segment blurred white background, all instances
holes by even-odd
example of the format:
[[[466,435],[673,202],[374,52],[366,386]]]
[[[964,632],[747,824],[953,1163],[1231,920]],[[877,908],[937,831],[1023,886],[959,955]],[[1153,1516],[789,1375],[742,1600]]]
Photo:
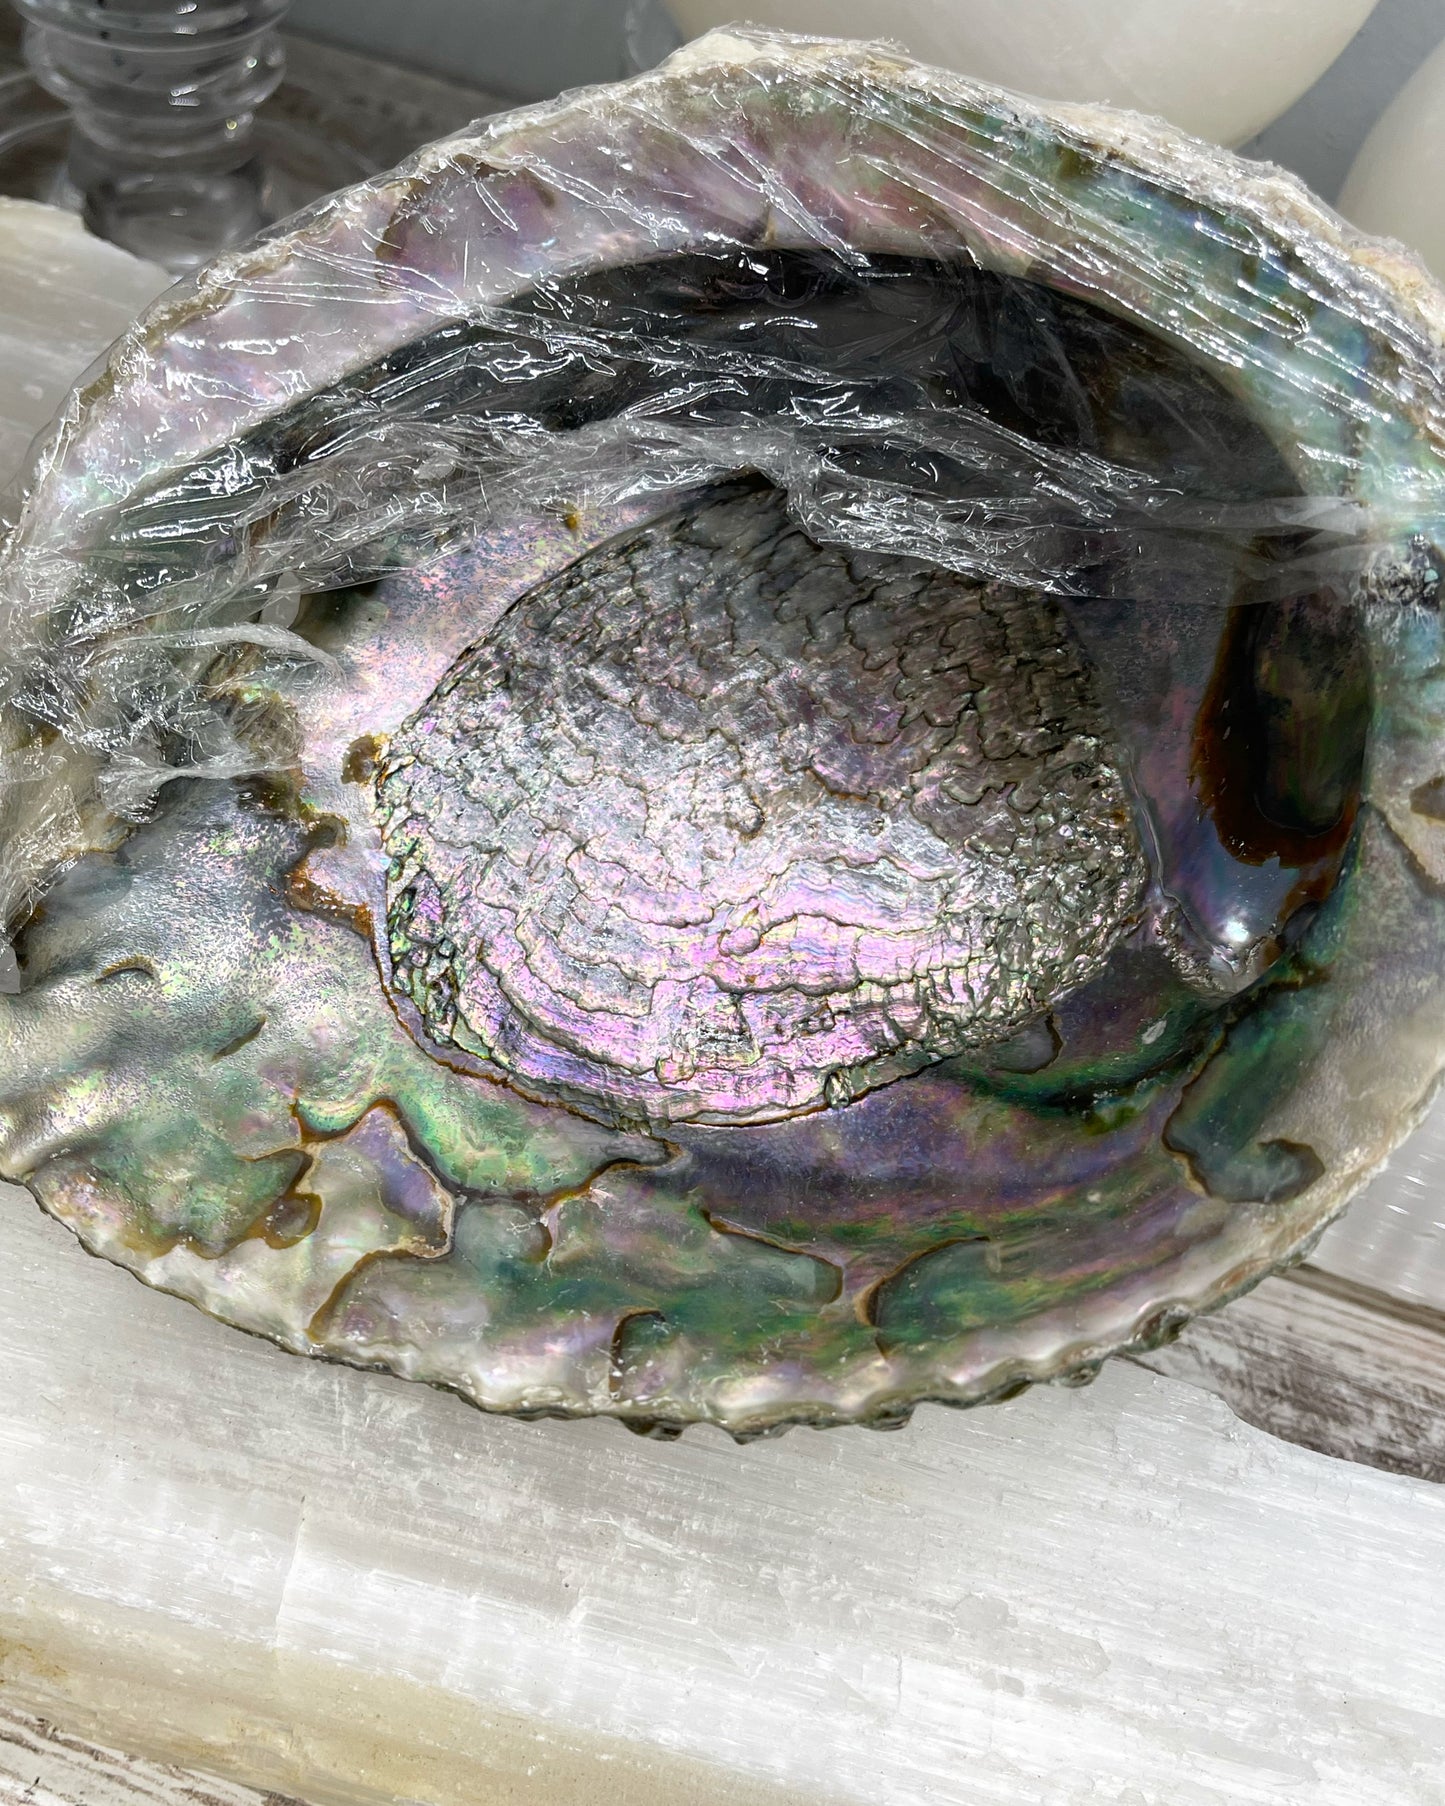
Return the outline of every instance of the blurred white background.
[[[617,77],[654,62],[680,39],[662,0],[294,0],[292,22],[298,30],[520,99],[542,98],[567,86]],[[1337,199],[1354,158],[1382,111],[1445,37],[1445,0],[1380,0],[1341,56],[1284,115],[1240,147],[1247,155],[1271,158],[1294,170],[1327,199]],[[1221,17],[1292,15],[1300,20],[1300,60],[1309,63],[1318,22],[1328,14],[1332,27],[1347,11],[1334,0],[1209,0]],[[1194,14],[1201,7],[1174,0],[1088,0],[1077,10],[1157,22],[1172,9]],[[891,28],[902,31],[906,5],[805,2],[797,7],[812,19],[866,13],[901,21]],[[731,8],[680,3],[698,15],[750,17],[746,0]],[[1023,32],[1036,12],[1066,10],[1030,0],[1015,9]],[[1200,84],[1218,83],[1223,71],[1200,64]],[[946,18],[963,0],[938,0],[935,10]],[[764,1],[752,10],[782,16],[782,6]],[[926,10],[912,0],[914,14]]]

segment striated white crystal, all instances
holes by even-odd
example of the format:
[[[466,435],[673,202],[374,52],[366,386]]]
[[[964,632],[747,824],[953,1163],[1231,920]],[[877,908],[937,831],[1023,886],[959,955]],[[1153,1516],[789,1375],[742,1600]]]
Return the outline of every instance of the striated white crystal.
[[[76,378],[171,279],[166,273],[87,233],[75,216],[51,206],[0,196],[0,482],[8,482],[31,441],[48,422]]]
[[[99,1741],[320,1800],[592,1806],[602,1796],[636,1803],[869,1802],[871,1806],[1120,1806],[1435,1805],[1445,1713],[1438,1682],[1445,1623],[1445,1491],[1292,1448],[1241,1424],[1209,1394],[1115,1364],[1090,1392],[1040,1391],[1002,1408],[955,1414],[926,1408],[901,1435],[799,1432],[741,1449],[707,1431],[670,1444],[639,1441],[610,1423],[530,1424],[487,1418],[422,1387],[284,1356],[91,1259],[13,1190],[2,1192],[0,1282],[0,1654],[7,1698]]]
[[[1313,1266],[1417,1305],[1445,1313],[1445,1097],[1438,1099],[1416,1132],[1398,1148],[1385,1168],[1339,1220],[1332,1224],[1310,1256]]]

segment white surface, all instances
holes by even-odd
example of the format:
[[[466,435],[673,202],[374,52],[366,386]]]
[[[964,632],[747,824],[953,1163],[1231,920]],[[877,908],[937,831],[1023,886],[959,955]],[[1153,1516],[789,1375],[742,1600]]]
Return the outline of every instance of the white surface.
[[[74,215],[33,203],[0,196],[0,485],[8,482],[34,436],[45,426],[77,377],[171,278],[161,271],[85,233]]]
[[[1161,115],[1187,131],[1231,145],[1246,140],[1291,105],[1337,57],[1372,10],[1375,0],[963,0],[746,0],[667,0],[682,27],[691,34],[745,16],[754,22],[811,33],[895,38],[919,57],[1022,92],[1055,99],[1099,101]]]
[[[1341,211],[1356,224],[1373,233],[1397,238],[1420,253],[1437,277],[1445,277],[1445,121],[1445,48],[1443,44],[1422,66],[1386,110],[1365,143],[1347,179],[1340,200]]]
[[[1439,1806],[1445,1633],[1445,1490],[1329,1460],[1245,1428],[1208,1394],[1115,1364],[1090,1392],[1050,1391],[966,1415],[927,1410],[901,1435],[800,1433],[742,1450],[704,1433],[671,1445],[640,1442],[610,1423],[531,1426],[482,1418],[441,1394],[279,1355],[92,1260],[16,1191],[0,1192],[0,1366],[9,1396],[0,1420],[0,1627],[9,1697],[120,1747],[164,1754],[314,1797],[527,1802],[822,1800],[884,1806]]]
[[[1324,1236],[1311,1258],[1311,1264],[1354,1282],[1386,1292],[1405,1301],[1445,1312],[1445,1097],[1441,1097],[1417,1132],[1397,1150],[1387,1167]]]

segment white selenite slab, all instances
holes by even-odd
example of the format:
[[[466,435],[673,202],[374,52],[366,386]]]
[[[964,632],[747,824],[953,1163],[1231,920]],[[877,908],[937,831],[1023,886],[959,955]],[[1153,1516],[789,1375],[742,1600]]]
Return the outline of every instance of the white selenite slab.
[[[57,208],[0,196],[0,486],[9,482],[34,436],[46,426],[73,383],[151,299],[173,280],[165,272],[87,234],[76,217]]]
[[[303,1362],[219,1326],[89,1257],[17,1191],[4,1191],[0,1294],[0,1695],[107,1743],[323,1801],[402,1799],[463,1803],[866,1801],[869,1806],[1085,1806],[1439,1806],[1445,1739],[1445,1489],[1316,1456],[1242,1425],[1211,1395],[1115,1363],[1088,1392],[1045,1391],[967,1415],[927,1409],[900,1435],[801,1432],[741,1450],[709,1433],[649,1444],[608,1423],[530,1425],[484,1418],[451,1398],[383,1377]]]
[[[1445,1098],[1442,1094],[1415,1133],[1400,1146],[1385,1169],[1327,1231],[1311,1255],[1311,1265],[1351,1281],[1438,1312],[1445,1312]]]

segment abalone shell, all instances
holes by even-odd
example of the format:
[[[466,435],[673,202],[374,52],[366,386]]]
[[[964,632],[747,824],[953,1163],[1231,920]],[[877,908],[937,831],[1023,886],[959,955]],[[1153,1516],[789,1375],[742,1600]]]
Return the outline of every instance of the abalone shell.
[[[38,461],[1,568],[0,877],[22,988],[0,998],[0,1164],[99,1254],[284,1347],[447,1385],[488,1410],[613,1416],[653,1434],[708,1420],[744,1437],[795,1423],[897,1422],[924,1398],[962,1405],[1092,1371],[1296,1259],[1419,1117],[1445,1065],[1445,660],[1438,604],[1442,485],[1441,296],[1401,253],[1360,240],[1288,179],[1124,115],[1027,103],[869,47],[746,33],[706,38],[648,76],[487,123],[306,214],[164,297],[72,399]]]

